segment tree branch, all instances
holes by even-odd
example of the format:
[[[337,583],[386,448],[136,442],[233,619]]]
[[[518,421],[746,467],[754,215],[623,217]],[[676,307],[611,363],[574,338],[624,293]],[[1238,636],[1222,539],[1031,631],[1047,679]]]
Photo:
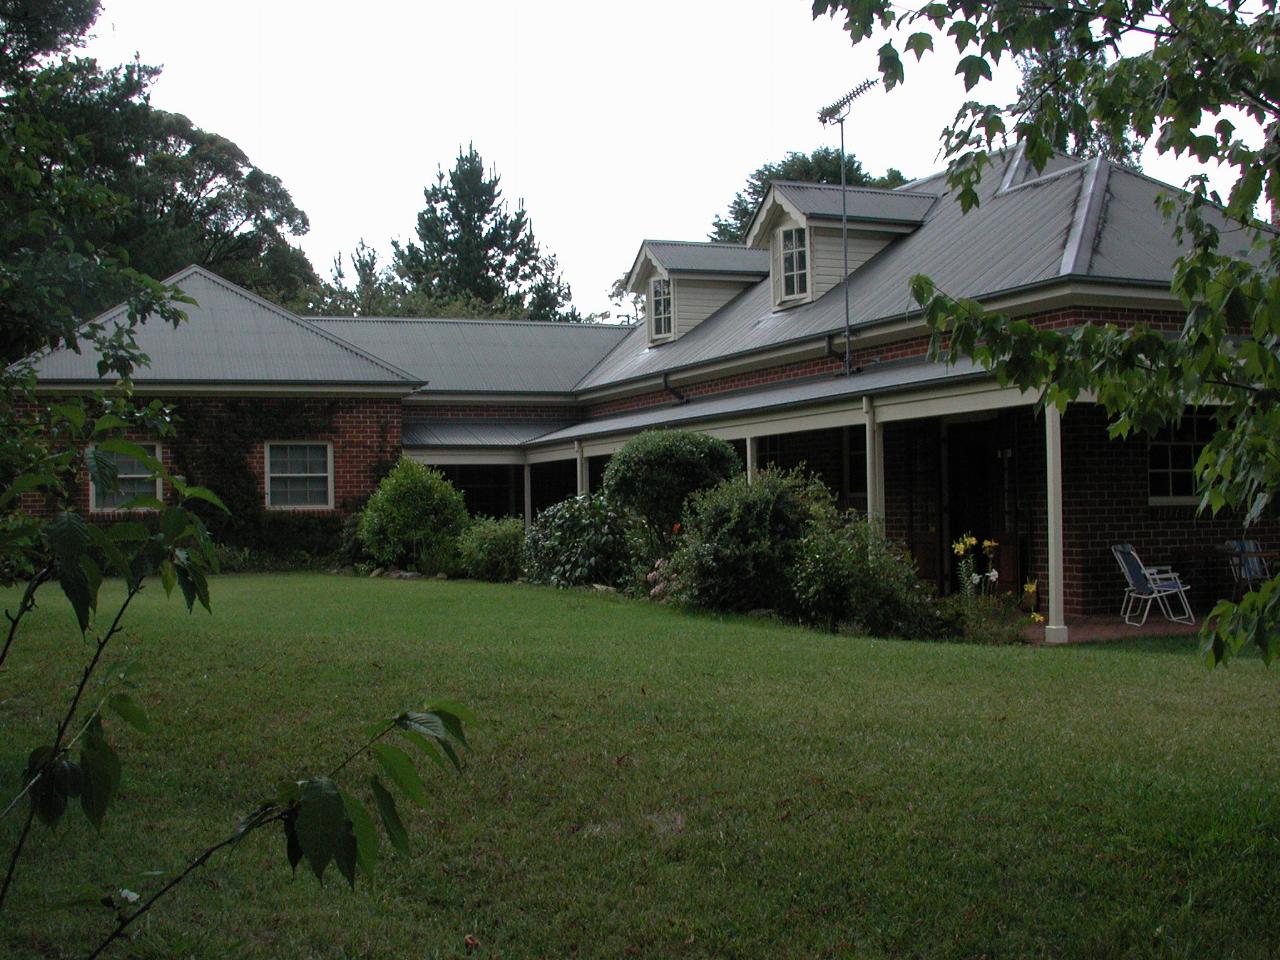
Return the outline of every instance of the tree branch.
[[[29,581],[18,606],[16,615],[6,610],[5,615],[9,622],[9,626],[3,648],[0,648],[0,666],[3,666],[15,638],[20,620],[35,607],[35,593],[51,576],[51,571],[48,566],[41,570]]]

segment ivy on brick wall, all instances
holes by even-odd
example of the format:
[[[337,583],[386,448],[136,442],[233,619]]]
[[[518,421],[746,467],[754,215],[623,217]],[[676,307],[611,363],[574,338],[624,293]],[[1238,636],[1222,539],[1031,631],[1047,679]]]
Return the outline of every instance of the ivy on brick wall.
[[[249,459],[267,441],[304,440],[332,436],[340,401],[329,399],[279,401],[259,398],[180,398],[170,404],[175,416],[176,434],[173,450],[175,472],[216,491],[228,508],[229,514],[203,516],[217,542],[275,554],[301,552],[317,556],[332,553],[337,547],[344,519],[336,515],[269,511],[265,508],[260,471]],[[339,504],[344,509],[353,505]]]

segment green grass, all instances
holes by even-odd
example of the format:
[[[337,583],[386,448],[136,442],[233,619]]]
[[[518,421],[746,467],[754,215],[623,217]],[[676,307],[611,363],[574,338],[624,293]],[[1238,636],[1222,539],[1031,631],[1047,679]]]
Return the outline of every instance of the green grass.
[[[1192,639],[1062,648],[1002,648],[857,640],[734,618],[722,620],[607,596],[457,582],[396,582],[302,575],[217,578],[212,618],[148,589],[127,621],[140,697],[160,725],[150,736],[113,727],[125,764],[125,785],[99,839],[77,810],[55,834],[39,828],[0,930],[0,954],[77,957],[110,925],[109,911],[56,909],[84,881],[143,889],[156,882],[137,872],[179,865],[186,854],[222,837],[279,779],[323,771],[355,743],[364,722],[439,694],[469,705],[483,720],[464,776],[431,773],[432,805],[413,814],[414,857],[383,856],[377,885],[350,891],[335,873],[322,889],[307,872],[289,873],[279,832],[256,836],[165,901],[116,957],[457,957],[472,934],[476,957],[1273,957],[1280,948],[1280,817],[1274,677],[1254,658],[1211,673],[1199,664]],[[84,653],[63,602],[51,592],[0,676],[0,789],[11,796],[28,747],[47,734]],[[13,818],[0,826],[0,842],[14,836]]]

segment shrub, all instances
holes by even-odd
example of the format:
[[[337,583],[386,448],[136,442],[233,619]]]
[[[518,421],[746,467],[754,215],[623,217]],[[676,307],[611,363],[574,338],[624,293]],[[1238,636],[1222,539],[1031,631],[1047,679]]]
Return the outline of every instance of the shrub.
[[[610,460],[603,477],[603,492],[617,505],[632,512],[649,524],[663,540],[669,539],[673,526],[680,520],[685,502],[691,494],[714,486],[741,473],[742,469],[735,450],[725,441],[702,434],[685,431],[652,430],[642,433],[625,444]]]
[[[1022,631],[1035,620],[1017,609],[1015,598],[1007,594],[973,594],[955,593],[939,603],[943,636],[967,642],[989,645],[1009,645],[1023,642]]]
[[[829,498],[816,481],[807,480],[797,471],[762,470],[750,484],[742,474],[689,497],[682,522],[683,536],[666,573],[669,595],[676,600],[722,611],[743,611],[760,608],[789,611],[793,606],[788,575],[813,513],[815,499]]]
[[[931,591],[917,577],[912,560],[900,546],[888,540],[876,525],[857,513],[819,510],[801,542],[790,577],[797,613],[801,620],[835,630],[845,622],[870,635],[924,638],[940,636],[943,628]]]
[[[517,518],[493,519],[483,518],[477,520],[464,530],[458,541],[458,546],[462,569],[467,576],[475,579],[496,582],[514,581],[520,576],[525,535],[523,521]]]
[[[407,459],[401,459],[382,481],[365,506],[358,528],[359,539],[371,556],[382,565],[408,566],[416,563],[424,574],[456,572],[456,542],[468,519],[463,497],[439,471]]]
[[[632,575],[632,552],[633,526],[626,514],[602,495],[572,497],[541,512],[534,521],[525,540],[524,555],[524,572],[529,581],[563,587],[600,583],[612,586],[624,585]]]

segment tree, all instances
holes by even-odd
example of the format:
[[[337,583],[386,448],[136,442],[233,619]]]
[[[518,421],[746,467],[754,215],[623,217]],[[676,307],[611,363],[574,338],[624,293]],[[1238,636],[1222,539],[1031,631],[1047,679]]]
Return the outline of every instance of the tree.
[[[715,216],[709,238],[714,242],[741,243],[745,240],[748,224],[773,180],[790,180],[817,183],[840,184],[840,151],[831,147],[819,147],[809,154],[791,151],[781,161],[765,163],[750,174],[744,187],[733,198],[725,216]],[[845,155],[846,183],[851,186],[892,188],[907,182],[907,178],[898,170],[890,168],[883,177],[872,177],[853,155]]]
[[[1042,391],[1042,402],[1062,407],[1089,391],[1111,417],[1111,433],[1120,436],[1176,424],[1191,409],[1211,410],[1218,429],[1195,465],[1201,511],[1237,510],[1247,526],[1272,505],[1280,481],[1280,235],[1253,218],[1260,197],[1280,202],[1280,25],[1274,0],[1252,7],[1185,0],[1078,0],[1048,5],[1017,0],[979,4],[950,0],[899,13],[889,0],[815,0],[813,12],[841,17],[855,45],[887,31],[878,56],[887,89],[905,81],[905,68],[894,40],[910,29],[902,48],[922,59],[941,32],[955,40],[966,91],[992,76],[992,66],[1002,55],[1045,58],[1058,49],[1064,74],[1076,84],[1080,111],[1069,125],[1078,130],[1083,119],[1095,135],[1118,140],[1131,131],[1142,140],[1155,136],[1156,150],[1228,170],[1235,180],[1225,198],[1211,188],[1203,171],[1187,178],[1184,190],[1165,196],[1161,204],[1185,250],[1175,263],[1171,288],[1188,314],[1181,336],[1171,339],[1141,324],[1123,330],[1109,324],[1059,334],[949,296],[923,276],[912,279],[912,291],[933,330],[935,353],[973,356],[992,369],[1001,383]],[[974,184],[1012,132],[1031,162],[1042,169],[1061,139],[1055,111],[1028,111],[971,99],[942,133],[950,183],[966,211],[980,202]],[[1251,642],[1270,660],[1280,654],[1280,581],[1278,576],[1244,596],[1239,603],[1220,602],[1204,625],[1204,654],[1209,663],[1220,663]],[[1218,249],[1223,234],[1251,242],[1249,254],[1231,257]],[[1236,111],[1262,135],[1256,144],[1225,112]],[[1147,49],[1125,55],[1120,43],[1144,39]]]
[[[416,232],[418,243],[393,241],[395,273],[411,291],[436,302],[476,300],[500,313],[516,308],[526,319],[541,321],[555,320],[577,322],[583,320],[571,304],[571,291],[560,275],[556,258],[541,251],[522,205],[511,213],[502,197],[498,174],[485,172],[482,158],[473,145],[459,155],[448,175],[440,168],[436,183],[423,191],[427,206],[418,214]]]
[[[1049,133],[1055,150],[1081,159],[1100,155],[1134,170],[1140,170],[1140,153],[1145,143],[1128,127],[1117,135],[1092,124],[1079,92],[1108,70],[1108,59],[1105,52],[1078,42],[1067,33],[1058,35],[1056,44],[1043,51],[1035,51],[1018,59],[1022,75],[1015,112],[1039,117],[1041,126]]]

